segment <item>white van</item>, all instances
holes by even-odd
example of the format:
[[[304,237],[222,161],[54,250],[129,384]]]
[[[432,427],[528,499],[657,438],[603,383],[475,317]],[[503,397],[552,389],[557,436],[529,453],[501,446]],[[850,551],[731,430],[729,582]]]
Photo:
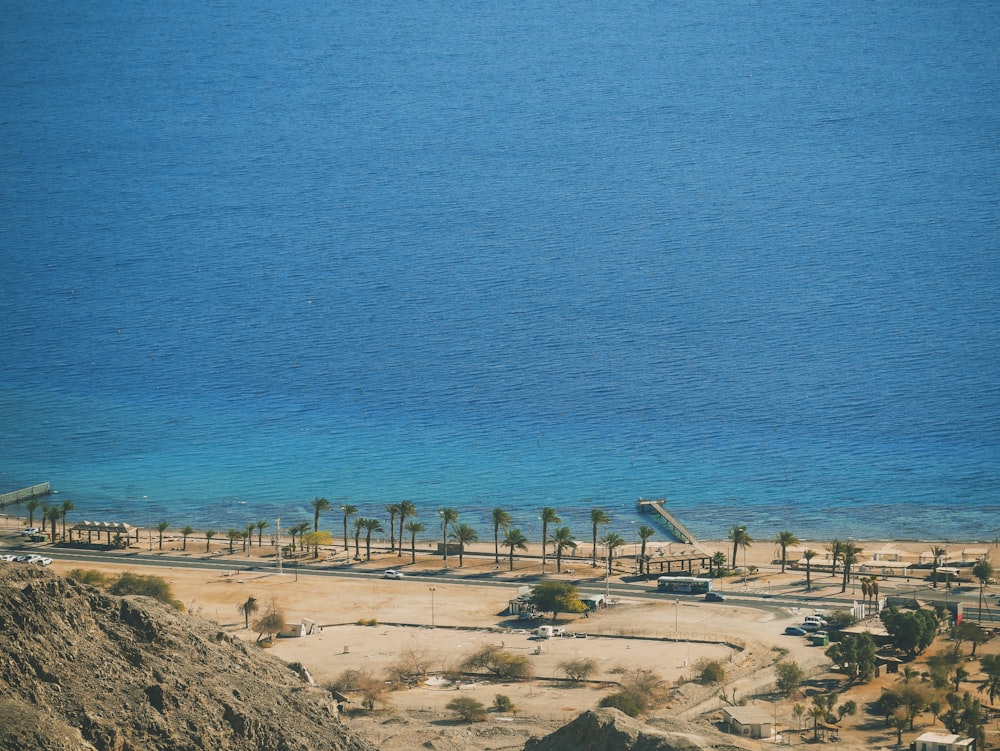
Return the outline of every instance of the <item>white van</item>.
[[[815,623],[822,627],[826,627],[829,623],[824,619],[817,615],[810,615],[804,617],[804,622],[809,623]]]

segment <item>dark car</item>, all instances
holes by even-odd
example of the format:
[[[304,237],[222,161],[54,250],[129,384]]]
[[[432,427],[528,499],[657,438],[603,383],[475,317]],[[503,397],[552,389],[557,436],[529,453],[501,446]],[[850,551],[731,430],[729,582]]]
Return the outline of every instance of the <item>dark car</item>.
[[[786,628],[784,633],[790,635],[802,636],[806,635],[807,631],[801,627],[795,626],[790,626]]]
[[[714,592],[709,592],[705,594],[704,600],[708,602],[722,602],[726,600],[725,596],[720,593]]]

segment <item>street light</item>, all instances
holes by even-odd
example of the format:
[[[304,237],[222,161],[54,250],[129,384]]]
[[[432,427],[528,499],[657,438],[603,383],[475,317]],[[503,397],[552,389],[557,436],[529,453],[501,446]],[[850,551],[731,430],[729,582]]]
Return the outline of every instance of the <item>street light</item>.
[[[675,598],[675,632],[679,633],[678,617],[679,607],[679,598]]]
[[[436,590],[436,586],[432,586],[428,587],[431,594],[431,611],[432,629],[435,628],[435,617],[434,598],[434,594]]]

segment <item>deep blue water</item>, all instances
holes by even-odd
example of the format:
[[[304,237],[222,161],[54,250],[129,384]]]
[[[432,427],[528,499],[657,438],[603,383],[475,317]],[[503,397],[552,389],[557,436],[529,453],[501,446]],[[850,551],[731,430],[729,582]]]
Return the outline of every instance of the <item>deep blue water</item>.
[[[630,536],[638,497],[664,497],[699,537],[724,537],[727,526],[744,522],[759,541],[786,527],[804,536],[993,539],[1000,531],[1000,64],[1000,6],[992,2],[758,3],[290,3],[172,3],[164,8],[117,2],[4,4],[0,34],[0,491],[48,480],[87,518],[223,527],[281,514],[283,525],[310,518],[306,503],[319,494],[378,516],[386,503],[412,499],[430,530],[438,507],[453,506],[486,538],[488,509],[504,505],[526,532],[538,534],[538,508],[553,505],[581,538],[591,506],[609,510],[615,531]]]

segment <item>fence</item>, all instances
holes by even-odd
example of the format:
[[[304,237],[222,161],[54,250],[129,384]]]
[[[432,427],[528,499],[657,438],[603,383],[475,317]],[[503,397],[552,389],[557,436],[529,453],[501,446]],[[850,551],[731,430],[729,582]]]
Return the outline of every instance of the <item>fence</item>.
[[[0,508],[27,500],[36,497],[49,494],[51,491],[50,483],[46,482],[37,485],[0,495]]]

